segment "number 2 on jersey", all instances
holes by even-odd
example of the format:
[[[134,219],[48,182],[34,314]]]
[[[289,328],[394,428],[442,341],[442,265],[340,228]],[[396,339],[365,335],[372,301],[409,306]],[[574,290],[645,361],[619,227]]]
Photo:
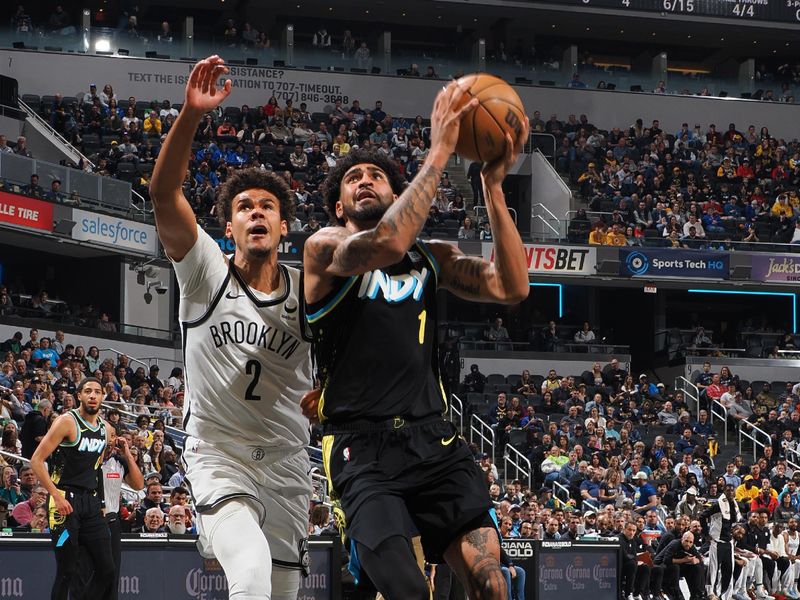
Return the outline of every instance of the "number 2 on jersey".
[[[254,394],[254,392],[259,380],[261,372],[261,365],[259,361],[251,358],[246,364],[246,374],[253,376],[252,382],[248,386],[245,393],[245,400],[252,401],[260,401],[262,396]]]
[[[427,313],[426,309],[423,309],[418,316],[420,322],[419,335],[418,337],[420,346],[424,343],[425,331],[425,327],[426,323]]]

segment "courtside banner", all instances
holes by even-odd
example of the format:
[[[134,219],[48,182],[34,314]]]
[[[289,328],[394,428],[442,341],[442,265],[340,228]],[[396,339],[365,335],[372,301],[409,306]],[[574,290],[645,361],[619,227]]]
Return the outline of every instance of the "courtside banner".
[[[158,254],[158,244],[156,231],[154,226],[113,216],[76,209],[72,209],[73,219],[77,223],[72,231],[72,239],[91,242],[132,250],[154,256]]]
[[[764,256],[754,253],[751,257],[751,280],[756,281],[769,282],[788,283],[797,284],[800,280],[800,255],[773,255],[766,252]]]
[[[674,249],[619,249],[619,275],[627,277],[643,277],[647,278],[666,277],[693,279],[728,279],[730,272],[730,258],[728,253],[707,251]]]
[[[546,244],[526,244],[524,245],[529,274],[583,275],[596,275],[596,249],[588,246],[569,246]],[[483,243],[482,248],[482,255],[486,260],[494,261],[494,245],[490,243]]]
[[[53,204],[24,196],[4,192],[0,192],[0,222],[3,222],[49,232],[53,232]]]
[[[119,600],[229,600],[228,584],[223,571],[216,560],[204,560],[197,552],[194,541],[188,536],[177,542],[166,534],[143,534],[122,540],[122,565],[119,586]],[[0,598],[42,600],[49,597],[55,574],[55,562],[49,535],[27,535],[28,539],[19,539],[17,534],[0,532]],[[297,600],[340,600],[340,546],[329,538],[313,538],[309,541],[310,565],[311,573],[302,579]]]
[[[619,546],[617,542],[607,543],[592,541],[540,541],[523,538],[507,538],[502,540],[502,547],[517,570],[516,578],[524,578],[524,584],[518,580],[517,585],[523,585],[526,599],[531,600],[585,600],[589,594],[593,600],[617,600],[619,596]],[[512,588],[515,583],[512,579]]]

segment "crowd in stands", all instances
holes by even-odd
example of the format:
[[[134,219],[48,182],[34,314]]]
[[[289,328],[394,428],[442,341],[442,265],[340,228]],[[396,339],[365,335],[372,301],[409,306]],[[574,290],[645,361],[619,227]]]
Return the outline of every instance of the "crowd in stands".
[[[396,159],[409,180],[417,173],[428,152],[430,124],[419,115],[412,119],[388,114],[379,99],[372,107],[362,107],[356,99],[348,107],[338,100],[326,113],[309,113],[305,102],[296,107],[290,99],[282,103],[273,95],[261,107],[230,106],[208,114],[198,126],[184,190],[202,225],[217,226],[216,192],[234,169],[253,167],[282,173],[297,196],[297,220],[289,226],[291,230],[313,232],[331,220],[324,211],[319,185],[338,158],[355,148],[374,148]],[[48,104],[43,97],[39,110],[55,129],[84,151],[96,166],[85,168],[103,176],[115,176],[131,181],[135,189],[147,198],[149,180],[162,144],[181,108],[168,101],[139,102],[135,97],[118,98],[111,85],[104,85],[101,91],[93,82],[82,98],[68,99],[57,93]],[[427,229],[466,239],[491,239],[491,229],[471,219],[464,223],[467,212],[464,196],[445,175],[432,206]],[[24,194],[46,197],[36,181],[20,189]],[[66,202],[65,191],[53,198]]]
[[[50,425],[58,416],[76,407],[76,385],[86,376],[96,376],[104,385],[106,409],[105,417],[127,442],[148,484],[143,498],[130,497],[121,513],[126,532],[194,532],[188,492],[183,486],[183,473],[179,461],[180,447],[167,428],[181,423],[184,385],[182,368],[174,368],[166,379],[160,378],[158,365],[136,366],[124,355],[103,359],[95,345],[88,349],[68,343],[62,331],[57,331],[50,337],[40,336],[38,329],[31,329],[26,339],[20,331],[0,344],[0,420],[2,424],[0,502],[0,522],[5,521],[9,527],[45,530],[48,522],[39,518],[45,504],[45,494],[26,462],[13,456],[30,459]],[[125,413],[136,416],[135,424],[122,418]],[[187,527],[181,529],[179,515]],[[164,493],[163,487],[172,488],[169,494]],[[149,509],[159,508],[161,513]]]
[[[754,124],[742,129],[732,122],[724,128],[685,123],[675,132],[664,131],[657,119],[648,126],[639,118],[632,125],[604,130],[590,123],[587,117],[571,115],[564,123],[554,114],[546,122],[536,113],[532,122],[532,130],[551,133],[558,138],[557,162],[559,169],[569,174],[589,208],[602,215],[591,223],[585,211],[580,211],[570,225],[570,236],[597,245],[658,245],[670,247],[728,249],[732,241],[800,244],[800,195],[800,143],[773,136],[765,126],[758,130]]]
[[[716,374],[708,363],[692,378],[699,391],[698,403],[689,403],[684,393],[650,381],[644,373],[635,378],[614,358],[605,367],[597,363],[579,376],[559,375],[554,369],[544,375],[531,375],[527,370],[497,383],[499,375],[484,375],[475,364],[460,385],[467,411],[479,416],[496,432],[495,456],[472,446],[499,514],[501,531],[506,538],[526,537],[543,540],[613,539],[621,542],[623,598],[684,599],[678,580],[684,578],[691,600],[716,597],[707,579],[710,544],[721,534],[708,528],[722,494],[732,495],[741,517],[731,533],[735,543],[734,599],[785,597],[798,598],[797,580],[800,575],[797,526],[800,521],[800,470],[796,448],[800,435],[800,382],[746,382],[724,367]],[[732,427],[743,427],[762,442],[746,456],[720,444],[721,422],[711,424],[709,413],[713,401],[723,405]],[[503,481],[497,467],[509,444],[531,461],[531,480]],[[687,555],[696,558],[682,565]]]
[[[569,175],[587,204],[569,223],[570,241],[616,246],[659,245],[668,247],[730,249],[732,241],[800,244],[800,144],[772,136],[766,128],[741,131],[732,122],[723,133],[713,125],[690,128],[687,122],[675,134],[662,130],[657,119],[648,127],[639,118],[632,126],[601,130],[584,115],[571,115],[563,122],[554,113],[546,122],[536,110],[531,121],[532,131],[553,134],[557,140],[556,165]],[[347,106],[337,100],[326,112],[310,113],[306,104],[271,97],[261,106],[230,106],[208,114],[198,127],[184,189],[202,225],[216,225],[215,202],[217,188],[234,169],[253,166],[282,173],[297,195],[299,211],[291,229],[313,232],[330,221],[323,208],[318,186],[337,159],[354,148],[373,147],[398,159],[406,178],[412,179],[428,152],[429,126],[422,116],[411,119],[389,115],[380,100],[371,107],[362,107],[356,99]],[[44,117],[94,162],[94,173],[130,180],[135,190],[147,198],[149,179],[163,141],[181,108],[168,100],[143,102],[133,97],[119,99],[111,85],[91,86],[80,98],[44,97],[38,108]],[[457,190],[445,176],[432,205],[426,233],[439,236],[492,241],[492,231],[486,222],[477,222],[463,191]],[[55,181],[46,193],[36,180],[23,187],[22,192],[63,202],[80,202]],[[475,201],[480,201],[478,165],[468,173]]]

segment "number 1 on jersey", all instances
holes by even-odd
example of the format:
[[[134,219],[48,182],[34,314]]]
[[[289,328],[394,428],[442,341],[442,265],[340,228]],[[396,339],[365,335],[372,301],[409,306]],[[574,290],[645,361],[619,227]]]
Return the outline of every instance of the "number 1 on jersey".
[[[261,372],[261,365],[259,361],[251,358],[246,364],[246,375],[253,375],[253,380],[247,387],[245,395],[245,400],[252,401],[260,401],[261,399],[260,395],[253,394],[259,380]]]
[[[424,343],[425,331],[425,327],[426,323],[427,313],[426,309],[423,309],[418,316],[420,322],[419,335],[418,337],[420,346]]]

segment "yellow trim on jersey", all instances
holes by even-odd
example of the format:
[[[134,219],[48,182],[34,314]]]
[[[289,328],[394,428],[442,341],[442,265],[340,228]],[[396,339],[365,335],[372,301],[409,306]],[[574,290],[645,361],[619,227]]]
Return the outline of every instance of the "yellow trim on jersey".
[[[334,438],[334,434],[329,434],[322,437],[322,459],[324,468],[328,482],[329,490],[329,496],[333,490],[333,485],[330,467],[330,462]]]
[[[337,294],[333,297],[329,303],[319,310],[312,314],[307,314],[306,319],[308,323],[313,323],[317,321],[333,310],[349,291],[358,279],[358,276],[351,276],[347,282]]]
[[[66,520],[66,515],[61,515],[58,511],[56,507],[55,500],[53,496],[49,496],[47,510],[48,508],[48,524],[50,529],[53,530],[54,528],[64,524]]]
[[[324,388],[321,392],[319,401],[318,402],[318,410],[317,408],[318,419],[320,423],[323,423],[326,419],[323,413],[325,398],[325,391]]]

